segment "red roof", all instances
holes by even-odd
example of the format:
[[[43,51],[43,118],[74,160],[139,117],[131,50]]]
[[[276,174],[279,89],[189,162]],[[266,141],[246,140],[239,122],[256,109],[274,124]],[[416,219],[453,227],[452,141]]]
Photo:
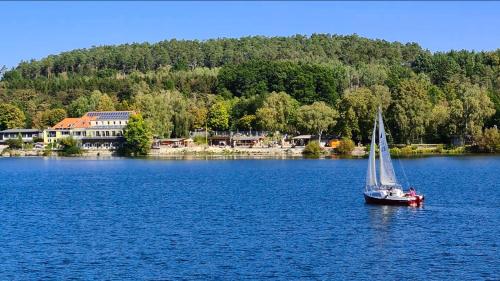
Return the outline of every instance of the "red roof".
[[[82,128],[86,128],[90,127],[90,121],[94,120],[97,118],[95,117],[84,116],[80,118],[66,118],[61,121],[52,127],[52,129],[67,129]]]

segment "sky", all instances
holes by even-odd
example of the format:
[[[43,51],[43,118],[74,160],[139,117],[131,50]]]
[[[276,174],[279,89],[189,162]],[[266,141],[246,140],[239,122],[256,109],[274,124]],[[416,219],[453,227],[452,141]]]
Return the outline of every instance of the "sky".
[[[117,1],[103,2],[0,2],[0,65],[15,66],[22,60],[39,59],[48,55],[79,48],[87,48],[92,46],[140,42],[156,42],[167,39],[205,39],[225,37],[238,37],[254,35],[285,36],[296,34],[329,33],[346,35],[355,33],[365,37],[404,42],[416,42],[426,49],[433,51],[447,51],[452,49],[485,50],[494,50],[500,47],[500,2],[259,2],[121,2]]]

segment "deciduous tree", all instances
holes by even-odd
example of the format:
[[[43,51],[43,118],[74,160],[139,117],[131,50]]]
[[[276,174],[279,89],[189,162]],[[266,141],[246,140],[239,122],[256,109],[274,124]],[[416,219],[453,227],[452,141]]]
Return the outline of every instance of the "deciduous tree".
[[[0,105],[0,130],[10,129],[15,128],[20,128],[24,127],[25,123],[25,116],[23,112],[17,107],[11,104],[7,103],[3,103],[1,104]]]
[[[309,133],[317,134],[320,142],[321,142],[321,137],[324,132],[335,125],[337,121],[338,115],[337,111],[329,106],[323,102],[316,102],[311,105],[306,105],[299,108],[297,116],[298,116],[298,126],[304,130]]]
[[[352,138],[358,141],[366,141],[369,139],[373,125],[374,120],[379,106],[385,112],[391,101],[390,93],[387,87],[378,85],[376,85],[370,88],[363,87],[352,90],[347,90],[338,103],[337,108],[340,113],[338,128],[342,135],[348,138]]]
[[[211,106],[209,111],[208,114],[208,125],[211,129],[216,130],[227,130],[229,127],[229,111],[227,105],[222,101],[217,101]]]
[[[495,113],[495,110],[491,101],[485,90],[476,85],[465,84],[460,86],[457,92],[457,98],[451,102],[451,109],[450,113],[451,127],[456,133],[464,138],[467,136],[472,136],[478,133],[484,125],[485,121]]]
[[[154,136],[159,137],[170,137],[174,126],[172,121],[173,111],[172,105],[170,102],[170,92],[160,92],[158,93],[153,93],[139,94],[134,97],[134,101],[133,108],[140,113],[151,130]]]
[[[55,109],[48,109],[44,111],[40,112],[38,112],[32,122],[35,128],[44,129],[48,127],[52,127],[53,126],[68,116],[65,110],[61,108],[57,108]]]
[[[425,129],[429,122],[431,106],[427,93],[429,82],[422,77],[418,78],[415,78],[403,80],[393,98],[393,102],[390,108],[389,116],[391,116],[388,123],[392,126],[388,128],[395,128],[391,132],[392,134],[397,136],[399,141],[404,143],[408,143],[417,141],[420,142],[425,133]]]
[[[147,155],[151,148],[152,140],[152,135],[150,130],[144,121],[141,114],[135,114],[130,116],[129,120],[126,127],[124,131],[125,144],[123,152],[128,155],[140,156],[141,155]]]
[[[283,92],[277,93],[273,91],[264,101],[262,107],[257,110],[256,115],[257,121],[262,129],[270,131],[278,131],[284,133],[288,133],[293,132],[296,122],[297,111],[299,104],[297,101],[287,94]]]
[[[244,115],[244,116],[239,119],[238,118],[237,126],[239,129],[244,130],[251,130],[255,128],[256,118],[256,116],[254,115]]]
[[[484,132],[479,131],[474,137],[475,144],[480,152],[500,152],[500,132],[498,128],[496,127],[492,127],[494,128],[488,128],[484,130]]]
[[[100,96],[95,110],[98,111],[114,111],[115,109],[114,103],[110,97],[106,94],[101,94]]]

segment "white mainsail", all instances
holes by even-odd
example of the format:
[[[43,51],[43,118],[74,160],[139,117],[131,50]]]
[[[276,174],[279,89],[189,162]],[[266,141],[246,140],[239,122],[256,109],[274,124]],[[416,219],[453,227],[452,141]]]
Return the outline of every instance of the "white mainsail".
[[[380,185],[391,186],[397,185],[397,182],[394,170],[390,156],[389,148],[387,143],[385,131],[380,108],[378,114],[379,120],[379,139],[380,161]]]
[[[374,127],[373,129],[371,143],[369,157],[369,161],[366,179],[366,187],[372,187],[377,186],[376,164],[375,145],[376,147],[376,130],[377,120],[375,117]]]

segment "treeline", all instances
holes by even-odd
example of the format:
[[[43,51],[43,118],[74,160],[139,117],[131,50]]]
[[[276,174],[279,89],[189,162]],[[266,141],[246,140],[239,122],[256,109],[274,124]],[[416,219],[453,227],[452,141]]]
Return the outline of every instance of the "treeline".
[[[203,41],[165,41],[153,44],[131,44],[76,50],[48,57],[38,61],[22,62],[16,68],[4,72],[0,87],[0,100],[10,116],[15,115],[13,106],[25,115],[14,125],[47,127],[63,116],[79,116],[88,110],[139,110],[158,137],[183,136],[190,130],[208,127],[214,130],[235,129],[260,129],[292,134],[329,132],[364,142],[368,141],[376,108],[382,105],[391,141],[397,143],[438,142],[449,143],[455,139],[470,139],[481,134],[484,129],[500,124],[500,49],[489,52],[455,51],[433,54],[414,43],[408,44],[367,39],[357,36],[344,36],[317,34],[312,36],[272,37],[247,37],[239,39],[218,39]],[[318,122],[319,117],[329,122]]]
[[[60,73],[73,73],[81,75],[97,75],[102,71],[106,72],[111,69],[126,74],[136,71],[145,72],[158,69],[165,66],[171,66],[176,70],[185,70],[200,67],[214,68],[229,64],[238,64],[252,60],[293,60],[322,62],[337,61],[350,65],[360,63],[371,63],[394,64],[413,61],[416,55],[424,52],[416,43],[409,44],[393,43],[382,40],[371,40],[354,35],[350,36],[344,36],[325,34],[315,34],[309,37],[300,35],[288,37],[266,37],[258,36],[235,39],[214,39],[205,41],[189,40],[170,40],[152,44],[146,43],[96,47],[65,52],[59,55],[51,55],[39,61],[21,62],[14,72],[7,73],[10,78],[20,77],[34,79],[41,77],[49,78]]]

